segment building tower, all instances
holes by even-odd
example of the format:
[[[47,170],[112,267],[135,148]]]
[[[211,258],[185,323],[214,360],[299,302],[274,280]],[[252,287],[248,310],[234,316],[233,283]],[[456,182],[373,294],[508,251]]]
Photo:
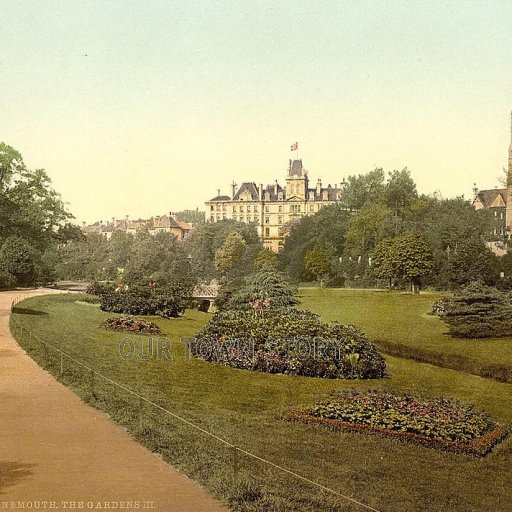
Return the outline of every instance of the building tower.
[[[308,179],[307,172],[303,167],[302,160],[289,160],[288,174],[286,180],[286,196],[288,199],[294,197],[301,199],[305,199],[308,186]]]
[[[509,148],[508,168],[507,179],[506,204],[506,232],[507,238],[510,238],[512,234],[512,111],[511,114],[511,140]]]

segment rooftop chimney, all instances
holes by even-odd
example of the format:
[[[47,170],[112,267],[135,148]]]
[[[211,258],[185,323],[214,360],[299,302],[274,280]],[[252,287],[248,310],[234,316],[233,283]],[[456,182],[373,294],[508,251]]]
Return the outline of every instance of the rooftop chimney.
[[[318,178],[316,188],[316,193],[319,194],[321,193],[322,183],[320,178]]]

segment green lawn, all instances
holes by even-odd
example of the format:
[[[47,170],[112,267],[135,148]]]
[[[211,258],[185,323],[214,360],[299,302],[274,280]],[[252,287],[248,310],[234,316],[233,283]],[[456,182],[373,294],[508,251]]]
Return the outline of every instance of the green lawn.
[[[326,320],[336,320],[358,326],[387,353],[410,358],[446,367],[473,373],[477,375],[492,377],[505,382],[512,382],[512,338],[490,339],[457,339],[445,334],[447,330],[444,323],[440,318],[429,315],[432,305],[442,295],[435,293],[424,293],[416,296],[409,294],[376,290],[363,290],[300,288],[300,307],[316,312]]]
[[[242,448],[272,461],[335,490],[353,497],[383,512],[414,511],[508,511],[512,502],[512,442],[508,439],[483,460],[446,453],[360,434],[334,433],[321,428],[284,421],[281,416],[292,408],[309,403],[320,395],[342,387],[376,388],[434,396],[456,397],[489,413],[496,421],[512,424],[512,385],[447,369],[388,356],[389,378],[373,381],[340,381],[250,372],[188,359],[180,337],[193,336],[210,316],[190,310],[183,319],[155,320],[172,340],[172,360],[123,360],[119,353],[119,342],[127,335],[104,331],[98,326],[107,315],[94,306],[76,303],[78,295],[33,297],[20,304],[13,316],[27,328],[100,372],[132,389],[138,389],[148,398]],[[93,405],[106,411],[144,444],[199,481],[214,493],[230,503],[233,509],[247,511],[360,511],[360,507],[318,492],[299,480],[242,456],[240,460],[240,485],[236,490],[232,485],[231,452],[218,441],[205,437],[180,422],[146,406],[142,421],[138,418],[138,401],[96,376],[92,397],[88,373],[65,361],[65,374],[59,377],[60,359],[51,349],[46,354],[41,344],[18,329],[16,335],[31,356]],[[371,302],[364,292],[354,292],[350,300],[335,291],[312,291],[303,294],[303,305],[322,312],[327,317],[339,317],[354,322]],[[375,302],[380,304],[378,311],[366,309],[366,320],[370,320],[369,312],[382,318],[386,300],[391,316],[397,301],[409,299],[383,294]],[[372,338],[376,332],[396,332],[397,324],[387,320],[379,330],[376,322],[362,324]],[[430,318],[423,322],[424,335],[430,339],[429,328],[438,321]],[[425,309],[432,296],[419,297],[417,311]],[[329,296],[341,299],[332,308]],[[421,334],[417,325],[409,331]],[[400,340],[408,338],[400,332]]]

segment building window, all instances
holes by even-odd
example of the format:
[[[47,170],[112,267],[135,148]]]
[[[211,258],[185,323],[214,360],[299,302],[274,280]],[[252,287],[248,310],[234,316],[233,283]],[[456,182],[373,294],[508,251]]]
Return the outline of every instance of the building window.
[[[278,218],[278,224],[282,224],[283,222],[283,218],[284,217],[280,216]]]
[[[270,228],[266,227],[268,228],[265,228],[265,236],[268,236],[266,237],[270,236]]]
[[[256,204],[253,209],[256,214],[258,212],[258,208]]]
[[[211,211],[214,211],[214,205],[211,205]]]
[[[220,204],[217,204],[216,206],[216,210],[219,211],[220,211]]]
[[[265,212],[268,213],[269,211],[269,206],[265,206]]]
[[[240,206],[239,209],[240,212],[243,212],[244,211],[243,206]]]
[[[279,205],[278,210],[280,213],[283,211],[283,206],[281,205]]]
[[[268,224],[270,223],[270,217],[266,216],[265,219],[265,223]]]
[[[259,220],[257,216],[254,216],[254,221],[255,223],[259,222]]]
[[[211,215],[210,220],[212,222],[216,221],[215,220],[215,219],[214,215]]]
[[[237,212],[236,211],[236,206],[233,206],[233,213]]]

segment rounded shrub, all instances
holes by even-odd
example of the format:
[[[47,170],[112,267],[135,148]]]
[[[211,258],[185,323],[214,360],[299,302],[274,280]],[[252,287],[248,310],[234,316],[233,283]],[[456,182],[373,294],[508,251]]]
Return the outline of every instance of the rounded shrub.
[[[386,366],[384,358],[362,333],[352,326],[344,326],[337,323],[323,323],[319,316],[311,312],[289,308],[278,308],[259,313],[251,311],[224,311],[216,313],[194,340],[189,340],[191,353],[204,360],[241,368],[269,372],[329,378],[357,379],[380,378],[385,375]]]

